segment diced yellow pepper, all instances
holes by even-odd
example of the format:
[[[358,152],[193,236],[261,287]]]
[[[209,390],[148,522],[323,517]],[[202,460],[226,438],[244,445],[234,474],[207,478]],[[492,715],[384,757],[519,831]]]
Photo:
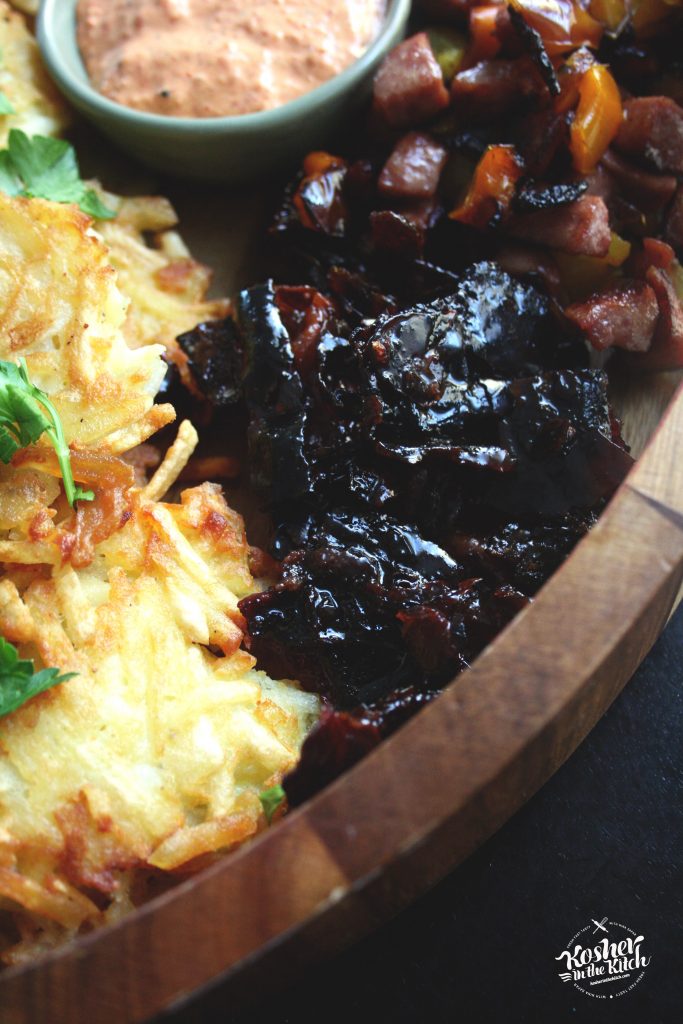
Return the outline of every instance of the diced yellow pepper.
[[[620,93],[612,75],[604,65],[595,64],[584,73],[578,85],[579,99],[576,115],[570,130],[570,146],[575,168],[582,174],[591,173],[594,169],[618,131],[623,115]]]
[[[464,34],[447,27],[431,28],[427,33],[432,50],[445,79],[448,83],[457,74],[461,67],[467,43]]]

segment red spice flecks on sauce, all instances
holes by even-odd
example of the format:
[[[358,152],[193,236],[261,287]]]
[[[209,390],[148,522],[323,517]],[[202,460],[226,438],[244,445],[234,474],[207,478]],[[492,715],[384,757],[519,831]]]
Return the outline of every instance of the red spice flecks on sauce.
[[[379,31],[387,0],[79,0],[77,10],[78,43],[93,86],[108,98],[132,108],[175,116],[204,117],[235,115],[273,108],[304,94],[340,72],[362,54]]]

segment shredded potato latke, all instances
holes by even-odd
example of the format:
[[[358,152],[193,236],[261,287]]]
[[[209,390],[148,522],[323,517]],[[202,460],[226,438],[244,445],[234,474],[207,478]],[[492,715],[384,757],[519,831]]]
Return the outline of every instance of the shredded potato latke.
[[[130,910],[158,887],[165,874],[198,868],[209,857],[243,842],[267,824],[258,793],[278,783],[297,761],[303,739],[319,713],[319,698],[255,670],[254,659],[241,648],[244,627],[236,602],[258,587],[248,568],[249,551],[241,517],[229,509],[218,486],[207,483],[184,492],[178,505],[160,502],[193,453],[198,435],[187,421],[151,479],[135,487],[134,463],[121,459],[176,416],[171,406],[153,402],[167,369],[162,354],[185,367],[175,337],[203,320],[227,315],[228,301],[206,299],[211,272],[193,258],[174,229],[178,220],[169,201],[158,197],[123,198],[99,191],[117,218],[94,223],[74,206],[0,195],[0,361],[26,360],[31,380],[51,397],[63,424],[75,480],[95,492],[95,501],[66,505],[56,455],[45,437],[0,468],[0,633],[39,668],[51,666],[77,674],[0,719],[0,959],[16,964]],[[32,134],[57,134],[66,124],[65,110],[41,67],[37,46],[22,18],[0,0],[0,88],[17,112],[0,117],[0,146],[13,126]]]
[[[270,680],[241,647],[243,624],[236,602],[258,586],[248,570],[249,551],[241,517],[229,509],[217,485],[207,484],[183,492],[179,505],[160,501],[192,454],[198,438],[190,423],[182,423],[176,440],[149,482],[136,487],[133,465],[120,458],[176,416],[171,406],[153,404],[177,333],[201,319],[225,314],[226,302],[204,300],[209,272],[193,261],[170,226],[176,219],[165,200],[119,200],[117,221],[95,224],[75,207],[36,199],[10,198],[0,192],[0,360],[26,359],[31,380],[48,394],[59,412],[70,447],[74,478],[96,495],[71,510],[64,499],[56,454],[44,437],[0,467],[0,633],[39,668],[52,666],[77,675],[34,698],[0,720],[0,959],[15,964],[114,918],[141,902],[167,873],[195,869],[209,857],[243,842],[267,824],[258,793],[277,784],[296,763],[305,734],[318,716],[319,700],[291,682]],[[143,231],[161,231],[156,248],[147,247]]]
[[[158,345],[131,351],[122,331],[129,305],[118,287],[105,243],[93,232],[90,218],[74,207],[38,199],[11,198],[0,192],[0,359],[16,361],[24,355],[32,380],[51,396],[62,420],[68,443],[115,453],[126,451],[175,417],[171,406],[152,406],[166,369]]]
[[[15,113],[0,116],[0,149],[6,146],[10,129],[19,128],[28,134],[51,135],[59,134],[67,125],[70,120],[66,105],[51,81],[42,64],[37,43],[27,27],[24,17],[14,11],[4,0],[0,0],[0,90],[12,104]],[[35,13],[37,5],[14,4],[28,13]]]
[[[248,549],[241,518],[229,509],[216,485],[206,484],[184,492],[180,504],[162,504],[134,495],[132,518],[100,546],[90,567],[76,572],[69,564],[27,582],[26,576],[9,570],[0,583],[0,632],[26,655],[79,675],[36,698],[3,720],[0,735],[0,896],[23,909],[18,918],[26,944],[33,950],[38,927],[44,941],[46,921],[58,925],[54,936],[102,921],[102,910],[82,890],[103,894],[105,905],[128,892],[131,868],[175,870],[198,857],[236,845],[265,825],[257,793],[276,783],[295,764],[304,735],[318,713],[318,698],[254,670],[254,659],[239,647],[242,634],[236,600],[255,588],[247,565]],[[22,945],[5,959],[21,959]]]
[[[120,287],[131,301],[123,329],[128,344],[133,348],[156,343],[164,345],[170,358],[174,358],[178,350],[175,338],[203,321],[226,316],[230,308],[229,300],[223,298],[207,299],[206,295],[212,276],[209,268],[193,259],[181,237],[174,229],[178,223],[176,214],[168,199],[156,196],[123,198],[102,191],[103,202],[118,213],[114,220],[98,222],[97,229],[107,244],[110,263],[116,269]]]

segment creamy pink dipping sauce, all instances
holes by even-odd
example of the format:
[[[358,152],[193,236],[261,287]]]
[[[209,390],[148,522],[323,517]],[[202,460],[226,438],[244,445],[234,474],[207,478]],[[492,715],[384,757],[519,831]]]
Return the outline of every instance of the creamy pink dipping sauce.
[[[108,98],[129,107],[162,114],[200,118],[242,114],[274,108],[309,91],[340,72],[362,54],[379,32],[387,0],[78,0],[77,29],[79,47],[93,86]]]

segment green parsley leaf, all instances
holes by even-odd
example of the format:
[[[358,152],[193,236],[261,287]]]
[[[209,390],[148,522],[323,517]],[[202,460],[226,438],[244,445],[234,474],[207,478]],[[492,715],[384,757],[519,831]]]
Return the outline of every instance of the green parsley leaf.
[[[74,150],[66,141],[54,138],[38,136],[30,138],[21,130],[13,129],[9,132],[8,151],[16,173],[23,180],[25,194],[29,196],[50,199],[59,202],[77,202],[83,190]]]
[[[8,150],[2,150],[0,153],[0,190],[11,196],[16,196],[20,194],[22,190],[22,185],[21,181],[17,176],[12,163]]]
[[[30,381],[26,361],[22,358],[18,364],[0,361],[0,460],[7,464],[17,451],[35,442],[45,432],[56,451],[63,479],[65,492],[69,504],[73,507],[77,500],[91,500],[95,497],[92,491],[84,491],[75,484],[71,467],[70,454],[59,415],[47,394]]]
[[[5,115],[17,113],[14,107],[10,101],[4,93],[0,91],[0,115]]]
[[[106,207],[95,191],[92,189],[86,189],[83,193],[79,201],[80,209],[91,216],[95,219],[102,220],[110,219],[116,216],[115,212]]]
[[[259,799],[263,808],[267,822],[270,824],[275,813],[280,806],[286,799],[285,791],[281,785],[277,785],[259,793]]]
[[[10,713],[38,694],[75,676],[74,672],[60,675],[58,668],[48,668],[35,673],[33,661],[20,659],[16,648],[2,637],[0,637],[0,717]]]
[[[104,205],[93,189],[88,189],[81,179],[75,152],[72,146],[63,140],[40,136],[29,137],[20,129],[11,129],[8,138],[8,148],[0,152],[0,189],[12,195],[41,198],[58,202],[78,204],[84,212],[98,219],[110,219],[116,216],[115,212]]]

